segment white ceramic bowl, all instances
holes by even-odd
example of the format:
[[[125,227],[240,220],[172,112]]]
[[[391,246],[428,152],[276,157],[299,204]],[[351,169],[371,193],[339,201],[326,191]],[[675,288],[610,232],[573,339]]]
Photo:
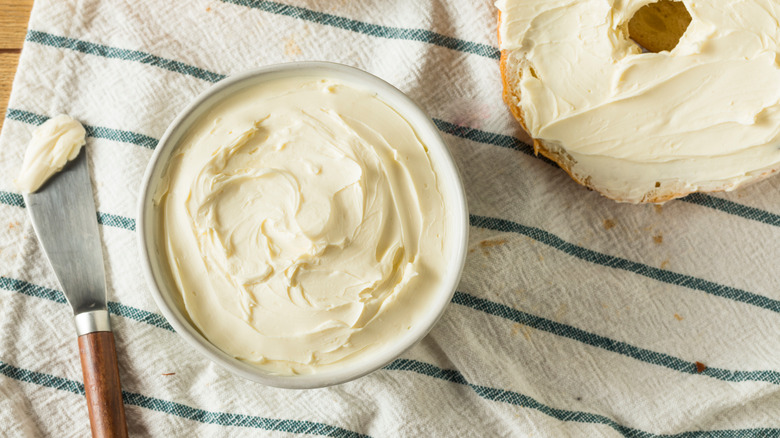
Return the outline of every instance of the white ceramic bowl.
[[[178,115],[168,128],[157,146],[146,171],[140,193],[138,217],[138,235],[144,273],[151,292],[160,310],[174,329],[200,353],[237,375],[271,386],[287,388],[315,388],[339,384],[365,375],[386,365],[424,337],[435,324],[452,298],[465,262],[468,233],[468,215],[464,190],[455,164],[444,141],[430,118],[409,98],[390,84],[366,72],[340,64],[321,62],[303,62],[268,66],[233,76],[219,82],[200,95]],[[445,236],[453,253],[442,283],[428,312],[416,323],[405,337],[385,348],[340,368],[307,375],[284,376],[271,374],[259,368],[230,356],[208,341],[197,329],[188,317],[179,293],[171,279],[164,253],[158,246],[162,241],[153,197],[170,156],[191,125],[217,103],[243,89],[263,82],[293,75],[336,79],[359,88],[373,90],[379,98],[393,108],[411,124],[422,141],[427,147],[439,179],[446,208],[450,209],[447,218],[447,228]]]

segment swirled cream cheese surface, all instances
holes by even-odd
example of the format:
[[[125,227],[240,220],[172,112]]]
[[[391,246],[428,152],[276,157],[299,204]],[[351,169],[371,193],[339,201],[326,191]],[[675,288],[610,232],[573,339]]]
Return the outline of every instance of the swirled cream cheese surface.
[[[433,162],[409,123],[374,94],[333,80],[303,77],[272,80],[246,89],[223,101],[202,117],[175,149],[155,198],[161,218],[169,267],[191,320],[212,343],[233,356],[277,374],[309,373],[341,365],[400,340],[422,315],[439,288],[447,260],[444,247],[445,209]]]
[[[575,174],[591,176],[593,185],[620,194],[633,187],[637,197],[661,183],[706,189],[731,181],[734,185],[780,163],[780,31],[780,7],[776,0],[759,0],[732,2],[683,0],[693,20],[674,50],[643,54],[639,46],[628,38],[627,24],[636,12],[654,0],[497,0],[502,19],[500,29],[501,49],[522,57],[520,83],[521,108],[530,136],[562,148],[576,164],[571,168]]]

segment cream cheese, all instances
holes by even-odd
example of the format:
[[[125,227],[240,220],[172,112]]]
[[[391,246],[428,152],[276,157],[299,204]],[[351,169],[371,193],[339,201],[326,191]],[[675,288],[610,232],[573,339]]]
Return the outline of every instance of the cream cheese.
[[[21,170],[15,182],[18,189],[24,193],[31,193],[36,191],[53,175],[61,170],[67,162],[74,159],[85,144],[85,130],[79,122],[66,115],[58,115],[48,120],[33,131],[31,140],[26,150]]]
[[[693,21],[672,52],[645,53],[627,36],[627,24],[636,11],[653,0],[500,0],[496,3],[503,17],[499,31],[502,50],[512,51],[521,60],[520,105],[530,136],[565,149],[575,163],[571,172],[582,177],[589,176],[593,185],[608,192],[630,193],[628,200],[639,201],[651,188],[669,185],[688,191],[718,187],[730,188],[780,163],[780,69],[777,61],[780,50],[780,6],[773,0],[730,2],[684,0]]]
[[[444,247],[445,209],[433,162],[409,123],[374,94],[333,80],[302,77],[275,80],[250,87],[222,102],[199,119],[173,153],[155,198],[161,221],[168,265],[190,319],[211,342],[230,355],[277,374],[309,373],[340,366],[399,341],[425,312],[440,286],[448,258]]]

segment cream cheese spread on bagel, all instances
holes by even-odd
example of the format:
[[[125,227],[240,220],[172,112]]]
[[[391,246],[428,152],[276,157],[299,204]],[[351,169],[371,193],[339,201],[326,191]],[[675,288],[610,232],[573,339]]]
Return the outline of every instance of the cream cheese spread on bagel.
[[[729,190],[774,172],[780,165],[780,24],[780,4],[775,0],[723,1],[683,1],[693,20],[673,50],[646,54],[628,36],[627,23],[638,10],[652,0],[499,0],[500,19],[499,34],[506,101],[535,143],[536,149],[560,164],[575,180],[616,200],[630,202],[660,202],[696,191]]]
[[[155,199],[161,215],[169,268],[191,320],[212,343],[233,356],[277,374],[310,373],[344,364],[399,340],[427,310],[440,285],[447,259],[444,253],[445,207],[433,163],[411,125],[373,93],[329,79],[293,77],[257,84],[225,99],[198,120],[174,151]]]

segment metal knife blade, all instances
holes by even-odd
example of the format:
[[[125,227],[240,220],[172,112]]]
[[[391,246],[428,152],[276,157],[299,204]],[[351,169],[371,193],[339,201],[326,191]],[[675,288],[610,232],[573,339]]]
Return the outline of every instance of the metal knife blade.
[[[74,315],[95,310],[106,310],[107,304],[103,255],[98,229],[97,217],[87,163],[87,150],[83,147],[78,156],[52,177],[36,192],[24,195],[25,202],[32,220],[33,227],[66,297],[73,309]]]
[[[77,157],[51,178],[36,192],[23,196],[35,231],[67,299],[73,309],[91,428],[93,437],[128,437],[119,373],[115,339],[111,329],[108,311],[102,249],[97,224],[97,217],[87,162],[87,151],[84,147]]]

